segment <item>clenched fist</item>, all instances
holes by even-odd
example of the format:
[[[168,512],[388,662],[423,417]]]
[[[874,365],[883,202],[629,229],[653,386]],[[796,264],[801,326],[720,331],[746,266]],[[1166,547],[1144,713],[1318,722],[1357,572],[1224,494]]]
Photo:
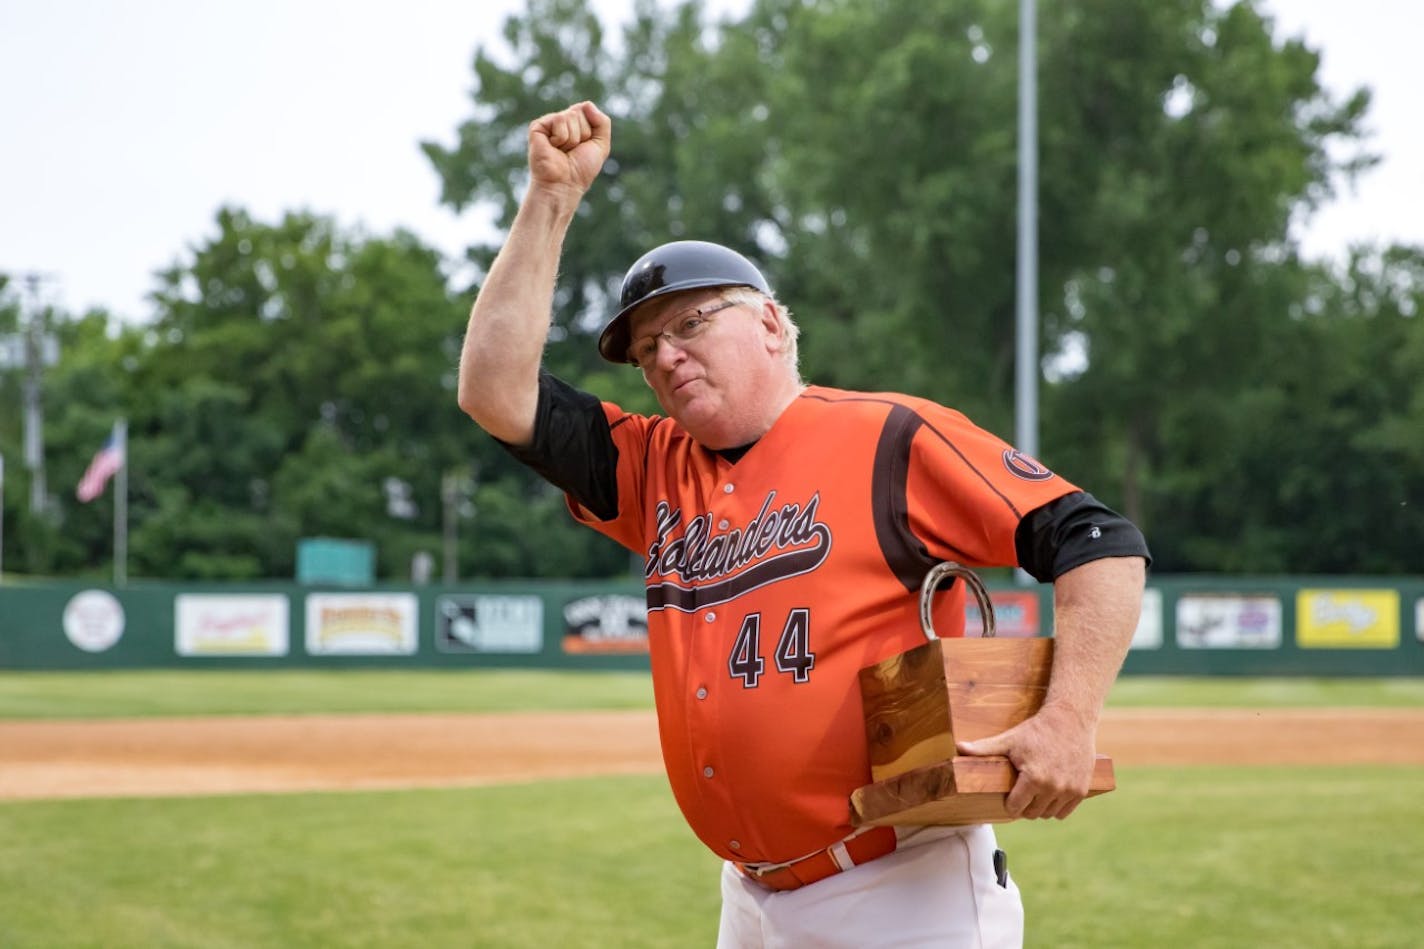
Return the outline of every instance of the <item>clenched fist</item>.
[[[591,102],[586,101],[541,117],[530,124],[528,138],[528,158],[533,186],[554,189],[571,189],[579,197],[589,188],[601,169],[610,152],[611,144],[611,119]]]

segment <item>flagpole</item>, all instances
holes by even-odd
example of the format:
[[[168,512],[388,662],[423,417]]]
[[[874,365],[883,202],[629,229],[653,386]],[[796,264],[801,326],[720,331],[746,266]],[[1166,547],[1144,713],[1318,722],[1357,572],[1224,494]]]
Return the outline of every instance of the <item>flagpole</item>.
[[[119,419],[115,424],[116,445],[122,453],[123,462],[116,473],[115,480],[114,525],[114,583],[116,587],[126,586],[127,574],[126,566],[127,556],[127,482],[128,460],[127,437],[127,419]]]

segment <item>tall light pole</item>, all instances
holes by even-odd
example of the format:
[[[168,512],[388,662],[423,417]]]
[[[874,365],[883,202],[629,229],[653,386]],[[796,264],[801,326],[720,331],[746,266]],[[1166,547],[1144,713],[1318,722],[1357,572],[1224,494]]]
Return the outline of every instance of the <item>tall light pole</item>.
[[[47,333],[40,297],[40,285],[49,278],[46,274],[31,272],[23,275],[31,303],[24,336],[25,372],[23,387],[25,415],[24,444],[24,461],[31,474],[31,488],[30,507],[33,513],[43,513],[48,502],[43,443],[42,380],[44,366],[56,362],[55,340]]]
[[[442,576],[443,582],[449,586],[457,581],[458,530],[459,474],[447,471],[442,477],[441,486],[442,512],[442,559],[443,563]]]
[[[443,474],[441,485],[442,509],[443,559],[442,580],[447,585],[456,584],[458,577],[458,525],[460,520],[471,517],[475,512],[472,496],[478,483],[479,466],[472,463],[467,472],[453,471]]]
[[[1016,418],[1015,441],[1018,449],[1031,456],[1038,455],[1038,385],[1040,373],[1038,347],[1038,252],[1037,203],[1038,168],[1037,159],[1036,22],[1034,0],[1020,0],[1018,128],[1018,200],[1016,310]],[[1021,568],[1016,575],[1021,584],[1034,582]]]
[[[1018,234],[1017,317],[1014,322],[1017,333],[1017,362],[1014,367],[1014,442],[1025,455],[1038,456],[1038,56],[1034,41],[1035,26],[1034,0],[1019,0],[1018,5]],[[1013,574],[1020,584],[1032,584],[1035,580],[1021,569]]]
[[[1039,374],[1037,298],[1038,294],[1037,161],[1035,0],[1020,0],[1019,85],[1018,110],[1018,196],[1017,275],[1016,446],[1031,457],[1038,454],[1038,386]]]

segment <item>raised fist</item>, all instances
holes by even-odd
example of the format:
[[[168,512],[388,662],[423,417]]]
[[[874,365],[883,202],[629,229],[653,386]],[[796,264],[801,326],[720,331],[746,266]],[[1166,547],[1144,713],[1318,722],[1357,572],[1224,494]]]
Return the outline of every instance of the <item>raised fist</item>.
[[[528,161],[533,185],[554,188],[573,188],[580,195],[588,189],[597,176],[610,152],[611,144],[611,119],[591,102],[586,101],[541,117],[530,124],[528,138]]]

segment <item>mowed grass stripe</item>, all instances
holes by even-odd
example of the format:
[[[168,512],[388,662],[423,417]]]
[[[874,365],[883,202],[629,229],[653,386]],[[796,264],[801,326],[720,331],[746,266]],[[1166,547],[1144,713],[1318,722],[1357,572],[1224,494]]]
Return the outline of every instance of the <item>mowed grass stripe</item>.
[[[145,671],[43,672],[0,672],[0,718],[17,719],[224,715],[461,712],[653,708],[651,677],[645,672],[602,672],[527,670],[153,670]],[[1424,678],[1261,679],[1257,678],[1175,678],[1127,676],[1115,683],[1108,707],[1244,707],[1249,708],[1424,707]]]
[[[171,716],[533,711],[653,708],[651,680],[647,673],[528,670],[273,670],[172,670],[0,673],[0,718],[29,719]]]

